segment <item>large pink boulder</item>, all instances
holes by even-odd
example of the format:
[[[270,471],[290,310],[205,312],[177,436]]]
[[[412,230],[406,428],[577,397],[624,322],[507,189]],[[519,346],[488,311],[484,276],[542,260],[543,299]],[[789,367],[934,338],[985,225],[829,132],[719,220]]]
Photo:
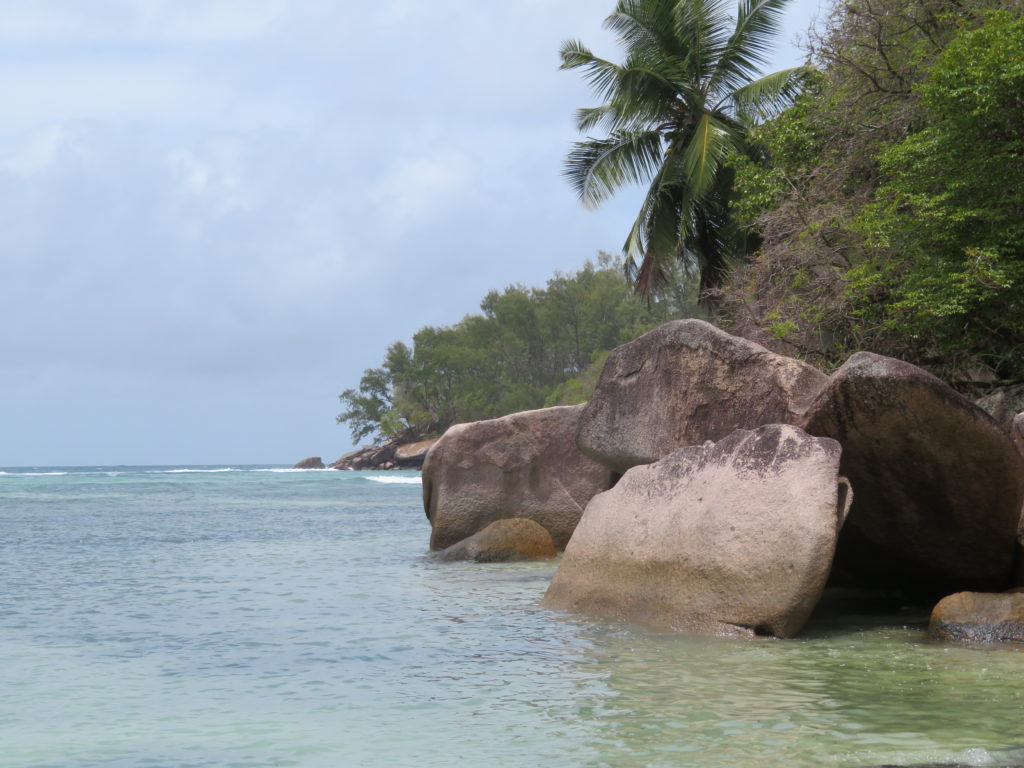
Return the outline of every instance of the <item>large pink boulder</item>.
[[[442,550],[476,533],[494,521],[505,518],[528,518],[547,528],[559,550],[566,546],[590,497],[612,485],[611,472],[581,453],[575,446],[575,433],[583,406],[561,406],[513,414],[501,418],[456,425],[447,430],[427,454],[422,473],[424,507],[432,528],[430,548]]]
[[[641,623],[654,628],[710,634],[792,636],[800,630],[819,599],[827,581],[838,534],[849,505],[850,487],[838,474],[841,447],[832,439],[811,437],[795,426],[770,424],[753,431],[738,430],[717,443],[682,448],[655,463],[629,469],[615,487],[592,498],[544,598],[544,605],[553,609]]]
[[[651,463],[682,447],[724,438],[737,428],[751,428],[771,423],[796,423],[829,378],[804,362],[776,354],[755,343],[730,335],[703,321],[693,319],[670,322],[612,351],[580,421],[577,443],[582,451],[620,474],[635,465]]]
[[[1010,585],[1016,537],[1024,496],[1024,461],[1005,431],[985,412],[926,371],[904,362],[863,351],[852,356],[832,377],[828,385],[809,410],[804,428],[812,434],[834,438],[843,446],[841,473],[848,477],[857,495],[838,547],[835,573],[840,580],[859,585],[901,588],[936,596],[957,591],[1000,591]]]
[[[1012,422],[1011,429],[1011,435],[1015,444],[1022,456],[1024,456],[1024,412],[1016,415]]]

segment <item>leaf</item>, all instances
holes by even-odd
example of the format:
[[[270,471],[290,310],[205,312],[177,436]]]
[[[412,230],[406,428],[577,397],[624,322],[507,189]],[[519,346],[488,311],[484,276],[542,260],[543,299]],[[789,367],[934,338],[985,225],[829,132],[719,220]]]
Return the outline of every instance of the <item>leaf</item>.
[[[784,9],[789,0],[740,0],[735,28],[720,53],[710,85],[712,92],[734,91],[758,75],[774,48],[774,42],[780,32]]]
[[[778,116],[781,112],[790,106],[800,91],[803,83],[812,69],[802,66],[783,70],[767,75],[733,91],[728,99],[732,104],[734,112],[741,121],[749,125]]]
[[[709,113],[704,113],[699,118],[693,134],[681,153],[681,160],[688,196],[694,198],[699,198],[711,189],[723,161],[728,154],[736,149],[736,143],[731,132]]]
[[[629,183],[647,183],[657,172],[661,164],[662,154],[662,135],[657,131],[646,131],[634,132],[625,131],[616,133],[607,139],[591,139],[584,142],[577,142],[567,158],[563,172],[570,182],[586,207],[596,207],[618,189]]]

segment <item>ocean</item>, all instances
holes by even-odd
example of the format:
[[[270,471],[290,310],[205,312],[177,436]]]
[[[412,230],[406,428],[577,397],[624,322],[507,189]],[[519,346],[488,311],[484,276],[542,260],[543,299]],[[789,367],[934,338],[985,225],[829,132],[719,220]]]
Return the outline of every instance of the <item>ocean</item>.
[[[566,766],[738,768],[903,765],[919,763],[1024,764],[1024,647],[970,648],[930,642],[921,612],[814,618],[801,638],[784,641],[685,637],[551,613],[539,605],[556,563],[487,564],[439,563],[430,558],[418,473],[310,471],[224,465],[217,467],[8,468],[0,470],[0,765],[21,768],[223,768],[385,766],[390,768]]]

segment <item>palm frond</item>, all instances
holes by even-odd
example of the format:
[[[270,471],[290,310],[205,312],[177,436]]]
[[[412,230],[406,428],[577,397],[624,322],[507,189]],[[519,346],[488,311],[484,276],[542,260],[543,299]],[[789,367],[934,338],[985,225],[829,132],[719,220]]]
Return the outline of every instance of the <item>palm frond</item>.
[[[699,115],[696,126],[679,155],[682,174],[691,197],[698,198],[705,194],[712,186],[723,162],[728,155],[739,148],[734,133],[708,112]]]
[[[575,121],[577,129],[580,133],[588,133],[594,129],[603,125],[611,129],[616,120],[616,109],[610,104],[605,104],[596,107],[580,108],[575,113]]]
[[[690,246],[700,266],[700,292],[703,293],[710,289],[721,285],[727,272],[729,264],[729,251],[727,243],[723,240],[724,212],[716,210],[714,206],[704,206],[695,212],[693,234],[690,241]]]
[[[634,115],[643,114],[653,120],[667,120],[672,116],[675,100],[680,97],[687,99],[691,98],[686,82],[673,77],[673,73],[658,63],[636,55],[629,55],[622,65],[616,91],[612,101],[618,105],[622,113]]]
[[[566,40],[562,45],[560,52],[562,62],[559,68],[563,70],[582,69],[584,78],[601,99],[608,100],[614,90],[622,68],[618,65],[596,56],[579,40]]]
[[[637,259],[643,259],[647,249],[646,237],[648,220],[665,183],[671,164],[673,147],[668,147],[666,160],[653,179],[646,193],[639,212],[630,230],[623,247],[624,265],[627,279],[635,283],[637,276]]]
[[[680,188],[669,185],[665,185],[660,188],[645,223],[645,251],[635,279],[635,289],[638,294],[646,297],[665,284],[668,265],[681,255],[688,232],[688,219],[681,215]]]
[[[635,104],[617,97],[611,103],[591,108],[583,108],[576,111],[575,120],[578,132],[589,135],[595,128],[603,127],[610,133],[618,131],[643,131],[656,129],[671,118],[671,114],[663,110],[641,102]]]
[[[715,65],[710,85],[713,92],[733,91],[758,76],[773,50],[773,43],[781,27],[784,9],[789,0],[740,0],[734,30],[722,49]]]
[[[663,140],[660,132],[654,130],[629,132],[625,131],[614,132],[608,139],[591,139],[575,143],[566,160],[563,172],[585,205],[592,208],[597,206],[617,190],[628,183],[646,183],[656,176],[661,165]]]
[[[675,35],[686,52],[687,68],[690,79],[704,82],[714,71],[715,63],[720,57],[727,40],[727,32],[730,20],[727,11],[726,0],[674,0],[673,23]]]
[[[793,100],[799,93],[802,85],[811,69],[802,66],[783,70],[764,76],[732,92],[727,98],[731,103],[734,113],[740,121],[748,125],[772,118],[792,104]]]
[[[672,23],[674,2],[662,0],[619,0],[615,10],[604,22],[605,28],[615,33],[627,51],[653,50],[663,54],[682,56],[685,52],[679,47],[679,41],[675,38]]]

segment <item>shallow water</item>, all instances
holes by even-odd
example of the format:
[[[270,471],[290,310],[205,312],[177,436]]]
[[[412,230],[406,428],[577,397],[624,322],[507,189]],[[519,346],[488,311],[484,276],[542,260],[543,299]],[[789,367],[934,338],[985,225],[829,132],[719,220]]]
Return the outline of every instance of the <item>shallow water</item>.
[[[554,568],[553,564],[482,565],[436,563],[425,552],[429,533],[415,473],[232,471],[176,471],[154,468],[4,469],[0,488],[0,766],[204,766],[653,766],[845,766],[958,762],[976,765],[1024,763],[1024,648],[975,649],[930,643],[920,614],[816,620],[798,641],[687,638],[549,613],[538,606]]]

